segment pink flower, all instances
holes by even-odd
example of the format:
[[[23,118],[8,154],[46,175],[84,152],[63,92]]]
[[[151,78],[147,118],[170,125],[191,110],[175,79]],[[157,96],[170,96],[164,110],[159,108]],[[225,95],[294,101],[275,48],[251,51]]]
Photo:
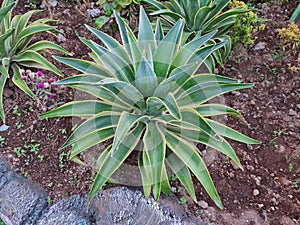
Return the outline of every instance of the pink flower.
[[[49,81],[51,83],[55,82],[55,79],[54,78],[50,78]]]
[[[32,73],[31,72],[31,70],[27,69],[26,72],[28,74]]]
[[[55,97],[55,95],[54,94],[50,94],[49,97],[50,99],[54,99]]]
[[[18,71],[22,74],[26,71],[23,69],[21,69]]]
[[[58,85],[57,84],[53,84],[54,89],[55,88],[58,88]]]
[[[27,76],[23,76],[22,74],[21,78],[22,80],[26,80],[27,78]]]
[[[43,74],[43,72],[42,71],[37,71],[36,75],[37,74],[40,78]]]
[[[44,84],[42,83],[38,83],[37,87],[40,89],[44,87]]]
[[[63,89],[67,87],[65,85],[61,85],[60,88]]]

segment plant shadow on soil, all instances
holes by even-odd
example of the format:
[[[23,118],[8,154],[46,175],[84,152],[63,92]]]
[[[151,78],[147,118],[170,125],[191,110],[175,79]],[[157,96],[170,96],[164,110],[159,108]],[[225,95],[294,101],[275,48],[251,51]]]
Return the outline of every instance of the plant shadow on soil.
[[[254,44],[245,48],[241,48],[232,54],[231,58],[226,64],[224,68],[219,68],[219,73],[228,76],[238,78],[246,82],[255,84],[254,88],[226,95],[226,104],[241,111],[246,121],[229,118],[227,124],[243,133],[261,141],[260,145],[252,146],[231,142],[245,170],[239,170],[224,156],[217,154],[213,163],[208,167],[225,207],[224,211],[218,210],[195,179],[195,186],[198,199],[206,201],[211,207],[203,209],[189,198],[183,188],[177,180],[172,182],[172,186],[179,190],[176,195],[180,198],[184,197],[187,201],[185,203],[191,212],[218,225],[235,224],[269,224],[273,225],[299,223],[300,219],[300,88],[300,75],[289,70],[289,63],[295,64],[298,57],[290,52],[283,52],[281,48],[277,29],[287,26],[289,18],[298,5],[300,1],[291,1],[285,4],[264,3],[255,5],[259,10],[259,16],[269,20],[266,24],[266,29],[255,34],[256,39]],[[71,118],[55,118],[41,121],[37,115],[43,111],[34,102],[17,89],[9,85],[5,87],[4,104],[7,117],[7,123],[10,127],[7,132],[1,132],[0,137],[5,138],[1,151],[9,160],[15,170],[21,174],[36,182],[47,191],[50,197],[49,201],[58,200],[71,195],[88,192],[94,174],[91,168],[85,168],[66,159],[70,148],[62,151],[58,150],[70,133],[74,122]],[[87,58],[87,50],[79,40],[77,36],[90,37],[83,25],[83,20],[93,26],[93,20],[85,16],[85,9],[84,5],[61,1],[55,8],[51,8],[51,13],[47,10],[39,16],[51,16],[55,19],[59,19],[58,28],[63,29],[66,40],[59,44],[72,53],[74,57]],[[59,95],[60,101],[70,101],[74,95],[74,90],[67,89],[67,94]],[[27,4],[27,0],[20,0],[19,4],[14,13],[18,15],[27,11],[23,6]],[[54,62],[63,72],[67,77],[77,73],[72,70]],[[31,143],[39,144],[37,155],[24,146]],[[254,50],[254,45],[260,42],[266,42],[265,48],[261,50]],[[55,37],[42,34],[38,39],[46,39],[58,42]],[[17,155],[18,148],[25,149],[25,154]],[[13,112],[14,106],[18,106],[19,115]],[[114,36],[119,39],[119,34],[115,31]],[[38,155],[44,156],[42,161]],[[27,110],[33,106],[33,111]]]

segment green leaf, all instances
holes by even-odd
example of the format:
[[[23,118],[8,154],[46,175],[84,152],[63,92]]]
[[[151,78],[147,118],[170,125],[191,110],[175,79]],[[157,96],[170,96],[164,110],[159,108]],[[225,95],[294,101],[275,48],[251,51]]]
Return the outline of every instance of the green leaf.
[[[123,141],[119,146],[117,151],[112,154],[113,150],[111,146],[104,150],[104,151],[100,156],[98,162],[100,162],[98,172],[94,182],[88,196],[88,203],[94,197],[95,197],[97,193],[103,186],[110,176],[114,173],[130,154],[132,152],[139,141],[144,129],[144,125],[139,124],[134,130],[127,134]]]
[[[193,184],[191,175],[189,170],[183,161],[175,154],[173,154],[169,151],[168,150],[169,154],[168,153],[166,157],[166,160],[171,169],[176,175],[180,181],[184,186],[186,189],[188,193],[195,202],[197,201]]]
[[[210,86],[202,88],[200,87],[186,96],[182,97],[177,100],[177,103],[179,107],[186,107],[191,106],[196,107],[205,102],[206,102],[211,99],[222,94],[236,90],[253,87],[253,84],[220,84],[218,85]]]
[[[115,135],[112,147],[112,155],[113,153],[118,151],[120,144],[122,144],[123,141],[126,136],[130,130],[132,128],[141,122],[149,119],[149,117],[147,116],[140,115],[128,113],[129,112],[122,112],[121,115],[120,119],[119,119]]]
[[[166,150],[166,143],[163,132],[161,130],[156,122],[150,121],[147,126],[143,140],[145,147],[146,153],[148,156],[149,160],[150,168],[148,168],[152,170],[152,179],[154,200],[158,200],[161,192],[161,190],[162,174],[164,165]]]
[[[122,59],[129,65],[131,62],[131,61],[128,54],[120,44],[118,41],[106,34],[98,30],[87,25],[85,25],[87,29],[93,33],[97,38],[99,38],[112,53],[115,54]]]
[[[7,78],[7,76],[1,75],[0,76],[0,116],[3,122],[4,125],[5,123],[5,116],[3,104],[3,94],[4,88]]]
[[[208,171],[205,164],[199,154],[194,148],[193,146],[183,139],[179,137],[168,131],[166,133],[166,139],[168,147],[180,158],[193,173],[197,178],[204,188],[210,197],[218,207],[222,209],[224,208],[221,201],[219,196],[215,187]]]
[[[155,38],[157,45],[158,45],[160,41],[164,38],[164,32],[161,24],[160,19],[157,19],[156,27],[155,32]]]
[[[220,135],[243,143],[250,144],[260,144],[260,142],[247,136],[240,133],[224,125],[212,120],[208,119],[207,120],[207,121],[214,130],[214,131]]]
[[[149,165],[150,165],[149,159],[147,154],[146,150],[142,150],[144,151],[140,152],[139,157],[138,164],[142,179],[144,194],[147,197],[149,197],[151,193],[152,179],[152,175],[148,174],[151,173],[153,173],[152,172]]]
[[[156,75],[151,66],[147,61],[143,58],[137,71],[135,77],[136,75],[135,81],[135,85],[140,92],[141,92],[144,97],[148,97],[153,95],[154,91],[157,86],[158,83]]]
[[[155,40],[151,25],[146,13],[145,12],[143,8],[144,7],[140,7],[139,25],[138,40],[139,45],[140,49],[147,48],[149,42],[152,51],[153,52],[155,48],[154,43]]]
[[[1,23],[3,19],[4,19],[8,12],[10,12],[13,7],[15,6],[15,2],[13,2],[11,3],[6,5],[5,7],[3,4],[0,10],[0,23]]]
[[[99,74],[106,77],[114,77],[114,75],[109,71],[106,68],[102,67],[95,63],[89,61],[78,59],[61,57],[55,56],[54,59],[77,70],[83,73],[90,74],[99,75]]]
[[[61,149],[62,149],[72,144],[80,138],[81,138],[90,133],[92,133],[101,129],[116,127],[120,118],[120,113],[112,112],[102,112],[90,118],[77,127],[77,128],[60,148]]]
[[[154,65],[154,69],[158,77],[165,78],[168,76],[169,68],[170,70],[172,60],[174,55],[177,51],[181,42],[181,39],[183,30],[184,20],[179,20],[175,25],[160,42],[154,54],[153,59]]]
[[[92,116],[101,112],[109,111],[120,112],[124,110],[126,110],[126,108],[121,108],[115,107],[110,104],[105,103],[101,101],[91,100],[86,100],[84,101],[74,101],[64,104],[64,105],[50,111],[44,113],[39,116],[42,118],[60,117],[73,116],[79,116],[81,117]]]
[[[13,71],[13,75],[14,74],[12,78],[13,83],[17,86],[25,93],[32,98],[35,99],[36,96],[34,94],[31,90],[27,85],[25,81],[23,79],[22,81],[22,76],[20,72],[20,68],[15,64],[12,64],[11,67]]]
[[[51,42],[49,41],[43,40],[38,42],[37,42],[31,45],[27,48],[27,50],[36,51],[38,52],[43,51],[43,52],[47,50],[45,49],[51,49],[56,50],[65,54],[65,55],[69,55],[71,54],[62,47],[61,46]]]
[[[89,133],[79,138],[71,144],[75,145],[73,146],[73,150],[71,152],[70,159],[74,158],[75,157],[79,154],[88,149],[96,145],[113,137],[115,132],[115,128],[113,127],[114,128],[109,128],[103,129],[101,128],[92,132]]]
[[[14,62],[19,63],[23,65],[25,65],[29,67],[33,67],[32,66],[31,64],[32,62],[35,68],[38,64],[40,68],[51,71],[60,76],[62,75],[60,71],[51,63],[38,53],[30,50],[28,50],[17,55],[13,56],[11,62]]]
[[[215,116],[227,114],[232,116],[235,117],[240,115],[240,113],[234,109],[230,107],[224,105],[218,104],[204,104],[194,109],[199,113],[199,114],[205,117]]]

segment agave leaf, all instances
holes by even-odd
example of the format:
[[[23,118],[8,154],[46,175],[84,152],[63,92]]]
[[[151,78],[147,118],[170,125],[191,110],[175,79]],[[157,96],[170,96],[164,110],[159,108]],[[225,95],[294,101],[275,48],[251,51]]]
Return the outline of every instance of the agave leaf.
[[[185,80],[189,77],[193,75],[193,71],[195,70],[195,65],[197,66],[195,63],[193,64],[189,64],[178,67],[173,70],[172,71],[168,78],[163,80],[157,87],[154,93],[154,96],[156,96],[160,98],[165,98],[168,94],[170,92],[174,92],[172,91],[178,87],[178,84],[175,83],[178,80]]]
[[[136,76],[135,81],[135,85],[140,92],[141,92],[144,97],[148,97],[153,95],[154,91],[157,86],[158,83],[156,75],[154,71],[153,72],[153,67],[143,58],[140,64],[135,76]]]
[[[105,45],[112,53],[117,55],[120,58],[124,60],[125,60],[128,65],[132,62],[131,61],[128,54],[124,49],[120,43],[113,38],[106,34],[94,28],[87,25],[85,25],[87,29],[91,31],[94,35],[102,41]]]
[[[208,119],[205,121],[207,121],[214,130],[214,131],[220,135],[246,144],[260,144],[260,142],[245,135],[241,134],[241,133],[230,128],[222,124],[212,120]]]
[[[209,56],[205,59],[204,63],[206,67],[210,73],[215,73],[215,69],[216,67],[215,62],[211,54],[210,56]],[[216,51],[218,51],[217,49]]]
[[[145,145],[146,154],[148,155],[150,166],[149,170],[150,168],[152,171],[152,175],[153,175],[152,179],[153,191],[154,199],[158,200],[161,192],[162,173],[164,165],[166,150],[166,143],[163,132],[161,130],[156,122],[152,121],[150,121],[147,126],[143,140],[143,141]]]
[[[12,2],[12,3],[5,5],[7,6],[3,5],[2,6],[0,10],[0,24],[5,17],[15,5],[15,2]]]
[[[174,60],[172,64],[176,67],[182,65],[184,65],[192,56],[197,49],[198,49],[212,38],[217,32],[217,30],[216,30],[209,33],[194,39],[190,42],[186,44],[179,50],[177,55],[176,55]]]
[[[176,101],[172,93],[169,93],[164,100],[156,97],[151,97],[147,99],[147,103],[149,112],[150,114],[154,114],[158,112],[163,105],[173,117],[179,120],[181,119],[181,114],[176,102]]]
[[[227,114],[233,116],[233,117],[240,116],[240,113],[234,109],[230,107],[224,105],[218,104],[204,104],[194,109],[198,112],[198,113],[204,117],[216,116],[221,115]]]
[[[90,118],[77,127],[76,129],[70,136],[66,141],[60,148],[61,149],[62,149],[72,144],[80,138],[81,138],[90,133],[92,133],[99,130],[100,129],[104,129],[109,128],[116,127],[120,118],[120,113],[112,112],[102,112]]]
[[[231,78],[229,78],[222,76],[210,74],[199,74],[193,76],[186,79],[183,79],[186,77],[183,77],[177,80],[177,90],[173,92],[177,93],[174,95],[177,96],[175,97],[180,96],[179,98],[184,97],[188,95],[192,92],[199,89],[200,88],[202,88],[210,86],[216,86],[222,84],[229,84],[238,83],[238,80]]]
[[[147,152],[145,151],[147,150],[142,150],[144,151],[140,152],[139,157],[138,164],[142,179],[144,194],[147,197],[149,197],[151,193],[152,177],[152,175],[148,174],[152,172],[150,169],[150,164]]]
[[[75,157],[79,154],[93,146],[94,146],[113,137],[115,132],[115,127],[110,128],[102,129],[102,128],[89,133],[78,139],[72,143],[74,145],[72,150],[71,152],[70,159],[74,158]]]
[[[31,90],[27,85],[25,81],[23,79],[22,81],[22,76],[20,72],[20,68],[15,64],[12,64],[11,67],[13,71],[13,75],[14,74],[12,78],[13,83],[21,89],[21,90],[32,98],[35,99],[35,95],[34,94]]]
[[[183,26],[184,20],[179,20],[176,24],[167,34],[161,41],[154,54],[153,58],[155,71],[158,77],[165,78],[168,76],[169,69],[170,69],[173,56],[176,52],[179,47],[181,40],[183,30]]]
[[[44,58],[43,56],[36,52],[29,50],[16,55],[15,54],[12,58],[11,62],[22,63],[24,64],[22,65],[26,65],[29,67],[33,67],[29,64],[32,62],[41,66],[39,67],[50,71],[60,76],[62,75],[60,71],[51,63]]]
[[[158,10],[150,14],[151,16],[164,15],[169,16],[175,20],[176,21],[182,19],[183,19],[181,15],[172,11],[168,9],[160,9],[162,10]]]
[[[121,113],[121,116],[118,122],[117,128],[115,134],[114,140],[113,142],[111,154],[115,154],[113,153],[118,151],[120,146],[124,140],[124,139],[130,130],[132,128],[138,124],[141,124],[138,122],[146,120],[150,119],[148,118],[150,117],[141,115],[133,114],[124,111],[124,112]]]
[[[111,103],[113,106],[118,107],[127,108],[129,111],[133,106],[128,103],[125,101],[124,101],[117,95],[112,91],[107,88],[106,87],[87,84],[82,84],[78,83],[76,84],[68,85],[69,87],[78,89],[79,90],[84,91],[96,97],[101,99],[105,102],[107,103]],[[58,83],[60,82],[55,82]]]
[[[154,35],[152,31],[152,27],[146,13],[145,12],[143,8],[144,7],[140,7],[139,25],[138,40],[139,45],[140,49],[146,48],[148,46],[148,42],[150,44],[152,52],[153,52],[155,48],[154,44]]]
[[[34,25],[36,26],[31,25],[22,30],[15,38],[12,43],[12,47],[10,51],[9,50],[10,54],[14,54],[18,49],[20,50],[24,50],[23,49],[19,49],[20,45],[21,42],[27,37],[32,37],[32,35],[43,32],[48,31],[55,29],[53,26],[48,25],[44,24],[39,24],[41,25]]]
[[[13,29],[9,29],[3,34],[1,34],[0,39],[0,55],[4,55],[3,54],[7,55],[8,51],[7,53],[8,50],[5,44],[5,43],[10,36],[11,36],[14,31]]]
[[[197,201],[193,184],[191,175],[189,170],[182,160],[175,154],[172,154],[169,150],[167,155],[166,158],[166,160],[171,169],[178,178],[181,183],[183,184],[186,189],[188,193],[195,202]]]
[[[134,75],[130,64],[127,63],[122,59],[113,53],[96,43],[92,41],[88,40],[84,38],[80,38],[81,41],[86,45],[100,58],[102,62],[119,80],[128,82],[132,82],[134,79]]]
[[[185,163],[186,165],[193,173],[197,178],[204,188],[208,194],[217,206],[222,209],[224,208],[221,201],[219,196],[215,187],[208,171],[205,164],[199,154],[194,148],[194,147],[183,139],[168,131],[166,133],[166,139],[168,147],[179,157],[181,161]]]
[[[3,75],[0,75],[0,116],[3,122],[4,125],[5,123],[5,116],[3,104],[3,93],[5,84],[8,77]]]
[[[27,48],[27,50],[35,51],[39,52],[42,51],[46,51],[46,49],[51,49],[56,50],[65,54],[66,55],[72,55],[62,47],[61,46],[51,42],[49,41],[44,40],[34,43]]]
[[[204,6],[200,8],[199,9],[195,15],[194,20],[193,29],[197,31],[201,31],[201,33],[203,29],[203,25],[207,19],[208,19],[211,14],[210,12],[214,9],[214,6]]]
[[[114,75],[109,71],[105,68],[95,63],[89,61],[78,59],[71,58],[59,57],[55,56],[54,59],[77,70],[83,73],[92,74],[96,75],[99,74],[106,77],[114,77]]]
[[[53,83],[53,84],[62,85],[67,85],[82,84],[97,85],[97,83],[108,77],[103,76],[100,74],[97,75],[93,74],[79,74],[81,75],[77,75],[60,80]]]
[[[217,85],[211,86],[200,88],[185,96],[177,100],[177,103],[179,107],[186,107],[191,106],[196,107],[205,102],[206,102],[211,99],[222,94],[237,90],[253,87],[253,84],[221,84]]]
[[[64,104],[64,105],[50,111],[44,113],[39,116],[42,118],[62,117],[71,116],[77,116],[81,117],[92,116],[99,113],[107,111],[109,112],[111,111],[118,112],[126,110],[126,108],[119,108],[107,103],[101,102],[103,101],[90,100],[86,100],[84,101],[74,101]]]
[[[217,141],[215,140],[205,133],[195,129],[194,128],[190,126],[186,126],[185,122],[181,124],[172,123],[172,126],[168,126],[167,129],[181,137],[185,139],[204,144],[205,145],[215,149],[220,152],[224,154],[232,160],[239,168],[243,169],[241,164],[235,152],[229,143],[223,138],[222,137],[221,141]]]
[[[160,19],[157,19],[156,27],[155,32],[155,36],[156,44],[158,45],[160,41],[164,38],[164,32],[161,24]]]
[[[144,129],[144,125],[140,123],[134,130],[127,134],[123,141],[119,146],[117,151],[112,155],[113,147],[108,147],[100,156],[100,162],[98,172],[94,182],[88,196],[88,203],[94,197],[95,197],[97,193],[103,186],[110,176],[114,173],[130,154],[134,149],[140,139]]]
[[[144,2],[153,6],[154,6],[159,9],[164,9],[165,7],[163,4],[157,1],[153,0],[141,0]]]
[[[32,15],[43,11],[41,10],[31,10],[20,16],[19,20],[18,18],[18,23],[16,25],[15,34],[14,34],[16,38],[24,29],[26,29],[26,25],[27,25],[29,20],[32,16]]]
[[[126,26],[124,25],[126,25],[123,19],[122,19],[117,11],[114,11],[114,15],[120,31],[123,45],[124,45],[126,50],[128,53],[128,54],[132,56],[131,50],[130,50],[128,37],[127,32]]]

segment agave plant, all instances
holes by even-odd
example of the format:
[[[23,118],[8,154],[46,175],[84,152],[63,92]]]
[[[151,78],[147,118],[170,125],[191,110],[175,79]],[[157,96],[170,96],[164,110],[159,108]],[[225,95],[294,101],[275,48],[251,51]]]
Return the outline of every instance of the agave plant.
[[[45,18],[37,20],[28,25],[29,19],[35,14],[41,12],[40,10],[30,11],[22,15],[17,15],[12,18],[12,12],[13,8],[16,4],[16,2],[12,0],[4,0],[2,3],[0,13],[0,117],[5,125],[5,116],[2,97],[4,88],[6,81],[11,80],[18,87],[28,95],[33,98],[35,97],[24,81],[21,79],[20,66],[25,67],[31,67],[43,69],[51,71],[61,76],[61,72],[52,64],[45,59],[41,54],[48,49],[54,49],[64,53],[69,54],[63,48],[49,41],[40,41],[33,44],[31,41],[34,35],[45,31],[55,30],[55,27],[45,24],[48,22],[52,22],[53,20]]]
[[[196,197],[191,176],[192,172],[216,204],[222,209],[222,204],[206,166],[198,150],[193,143],[202,143],[215,149],[227,155],[237,166],[242,167],[234,151],[224,137],[250,144],[255,144],[259,142],[209,118],[212,116],[226,114],[237,116],[237,111],[224,105],[207,103],[207,101],[226,92],[251,87],[253,84],[241,84],[238,80],[212,74],[195,74],[198,68],[211,53],[224,45],[224,43],[205,45],[217,31],[197,37],[187,44],[182,45],[181,39],[183,35],[184,20],[179,20],[175,25],[165,36],[159,20],[154,34],[147,15],[141,6],[139,22],[139,31],[137,39],[127,24],[115,13],[122,39],[123,45],[106,34],[91,27],[86,26],[106,47],[100,45],[93,41],[82,38],[80,40],[91,49],[94,62],[71,58],[61,57],[54,57],[59,61],[76,69],[83,73],[55,82],[61,85],[67,85],[95,96],[98,100],[73,101],[40,116],[46,118],[61,116],[76,116],[87,118],[71,135],[61,148],[73,145],[73,149],[70,157],[74,159],[90,147],[113,138],[113,142],[101,153],[97,161],[98,172],[89,194],[89,200],[93,198],[125,160],[135,150],[139,151],[138,162],[145,195],[149,196],[152,192],[155,199],[159,198],[161,191],[168,193],[170,189],[167,167],[174,172],[185,187],[192,199],[196,201]]]
[[[173,0],[162,2],[164,3],[154,0],[142,0],[142,1],[151,5],[150,11],[153,12],[149,15],[158,16],[163,19],[163,25],[168,28],[172,27],[179,19],[185,19],[185,23],[184,30],[186,39],[192,35],[192,36],[199,32],[203,35],[214,30],[219,29],[215,36],[215,39],[220,41],[227,40],[227,43],[224,48],[223,58],[226,58],[229,54],[231,50],[231,41],[230,36],[226,35],[235,22],[235,18],[237,15],[245,13],[249,11],[244,9],[241,7],[235,8],[228,10],[224,10],[231,0]],[[216,50],[214,57],[217,62],[222,65],[223,63],[221,52]],[[214,62],[214,58],[209,58],[208,65],[207,65],[210,71],[214,68]]]

